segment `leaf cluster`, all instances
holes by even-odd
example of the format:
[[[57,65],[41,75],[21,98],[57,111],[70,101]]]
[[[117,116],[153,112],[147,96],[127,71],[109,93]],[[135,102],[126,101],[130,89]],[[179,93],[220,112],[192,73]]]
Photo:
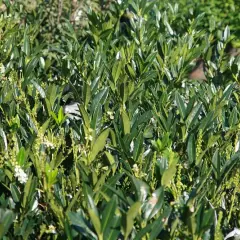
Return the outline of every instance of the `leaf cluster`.
[[[231,21],[221,29],[227,19],[209,16],[202,1],[188,9],[186,0],[173,4],[157,0],[125,0],[116,2],[96,3],[96,8],[85,10],[87,24],[80,28],[76,27],[67,14],[73,1],[53,1],[51,6],[57,10],[62,2],[61,18],[58,14],[50,21],[51,16],[43,11],[48,1],[37,2],[34,9],[20,1],[4,1],[6,9],[0,16],[0,195],[0,239],[97,239],[101,240],[130,239],[222,239],[234,228],[239,228],[239,181],[240,109],[239,86],[240,56],[231,56],[225,51],[232,38],[235,22]],[[204,59],[206,81],[188,79],[197,58]],[[59,24],[54,31],[49,28],[59,20]],[[218,7],[219,1],[213,1]],[[45,20],[47,24],[43,29]]]

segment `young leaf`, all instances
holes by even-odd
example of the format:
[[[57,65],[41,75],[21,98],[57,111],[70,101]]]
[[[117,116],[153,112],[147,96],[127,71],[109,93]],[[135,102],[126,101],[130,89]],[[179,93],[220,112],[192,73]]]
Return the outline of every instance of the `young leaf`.
[[[21,147],[18,153],[17,158],[17,162],[19,166],[24,166],[25,160],[25,156],[26,158],[25,153],[26,155],[24,147]]]
[[[83,93],[84,97],[84,103],[85,109],[86,109],[89,102],[91,98],[91,89],[88,83],[84,83]]]
[[[168,159],[169,165],[168,169],[165,170],[162,176],[161,182],[163,186],[168,186],[173,178],[176,172],[176,168],[178,161],[178,157],[174,152],[170,151],[166,153],[166,155]]]
[[[130,121],[128,116],[126,112],[123,110],[122,113],[122,118],[123,122],[124,132],[125,135],[129,133],[130,133]]]
[[[65,117],[63,107],[60,107],[58,114],[58,123],[59,125],[62,124],[65,119]]]
[[[84,107],[82,104],[79,108],[80,112],[84,122],[85,125],[89,130],[90,126],[90,121],[88,115],[88,114],[84,108]]]
[[[115,160],[113,156],[110,152],[105,151],[105,154],[112,169],[113,174],[115,174],[117,166],[117,163],[115,163]]]

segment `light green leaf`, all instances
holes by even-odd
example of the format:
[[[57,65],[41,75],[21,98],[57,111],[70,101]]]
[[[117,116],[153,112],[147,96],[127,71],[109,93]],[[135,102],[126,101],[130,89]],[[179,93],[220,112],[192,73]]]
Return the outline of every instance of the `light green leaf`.
[[[39,60],[40,65],[43,70],[45,67],[45,61],[43,57],[40,57]]]
[[[173,178],[176,172],[176,167],[178,162],[178,158],[177,154],[170,150],[166,150],[164,154],[167,157],[169,166],[164,172],[162,176],[161,182],[163,186],[169,186],[169,185]]]
[[[122,69],[122,62],[117,60],[117,62],[116,60],[113,66],[112,72],[112,76],[114,80],[115,83],[115,85],[121,73]]]
[[[90,126],[90,121],[88,115],[88,114],[84,108],[83,104],[82,106],[81,104],[79,109],[85,125],[89,130]]]
[[[112,169],[113,173],[114,174],[115,174],[117,166],[117,163],[116,165],[115,160],[113,156],[110,152],[105,151],[105,154]]]
[[[126,214],[126,217],[124,223],[124,240],[127,240],[129,235],[133,229],[134,223],[134,221],[138,214],[141,207],[141,202],[135,202],[130,208]]]
[[[98,137],[94,143],[89,157],[89,163],[91,163],[96,157],[98,153],[104,149],[106,140],[109,134],[109,129],[107,129],[103,131]]]
[[[25,151],[24,147],[21,147],[18,153],[17,158],[17,162],[19,166],[24,166],[25,160]]]
[[[91,98],[91,88],[89,84],[88,83],[84,83],[83,96],[84,94],[84,105],[86,109],[87,107],[87,106]]]
[[[130,133],[130,121],[127,113],[125,113],[127,112],[123,110],[122,113],[122,118],[123,122],[124,132],[125,135],[129,133]]]
[[[58,112],[58,116],[57,120],[58,118],[58,123],[59,125],[63,123],[66,117],[64,114],[63,106],[62,108],[61,106]]]

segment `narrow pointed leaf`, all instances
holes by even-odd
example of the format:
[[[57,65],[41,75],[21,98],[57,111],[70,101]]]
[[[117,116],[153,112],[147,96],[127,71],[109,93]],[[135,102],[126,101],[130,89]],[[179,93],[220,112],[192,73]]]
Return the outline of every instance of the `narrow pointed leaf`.
[[[109,130],[107,129],[108,130],[104,130],[98,137],[93,145],[93,147],[90,154],[89,159],[90,162],[92,162],[96,157],[98,153],[104,149],[106,140],[109,134]]]

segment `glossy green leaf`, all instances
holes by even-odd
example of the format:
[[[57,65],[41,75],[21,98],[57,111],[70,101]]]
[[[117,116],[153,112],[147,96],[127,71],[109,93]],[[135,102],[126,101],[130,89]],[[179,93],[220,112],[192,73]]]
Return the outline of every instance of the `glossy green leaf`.
[[[149,239],[151,240],[155,240],[160,232],[163,230],[164,225],[165,221],[167,221],[169,217],[171,212],[171,208],[165,208],[163,213],[153,222],[152,227],[152,232],[151,230]]]
[[[130,124],[130,120],[126,112],[126,111],[123,110],[122,113],[122,118],[124,130],[124,134],[126,135],[126,134],[130,133],[130,128],[131,128]]]
[[[214,112],[210,112],[207,114],[208,115],[203,118],[199,127],[199,129],[202,129],[203,131],[203,132],[210,126],[214,119]]]
[[[95,159],[99,152],[103,150],[104,149],[106,140],[109,134],[109,130],[107,129],[103,131],[98,137],[94,143],[89,157],[89,163],[90,163]]]
[[[0,129],[0,136],[2,137],[2,141],[4,146],[5,151],[7,151],[8,147],[7,138],[5,133],[3,129],[1,127]]]
[[[90,128],[90,122],[88,114],[82,105],[81,104],[79,109],[82,117],[84,121],[85,126],[88,128]]]
[[[143,149],[143,134],[140,134],[140,137],[139,135],[135,142],[133,152],[133,158],[135,162],[139,162],[142,160],[138,159],[142,157],[141,156]]]
[[[115,62],[112,69],[112,76],[115,83],[115,85],[121,73],[122,69],[122,62],[117,60],[116,62],[115,60]]]
[[[23,207],[25,208],[29,202],[30,202],[34,195],[36,191],[37,182],[36,184],[36,182],[37,180],[35,176],[34,179],[32,175],[30,175],[24,187],[24,194],[22,204]]]
[[[24,147],[21,147],[18,153],[17,158],[17,162],[19,166],[24,166],[24,165],[26,158],[26,153]]]
[[[105,151],[105,154],[108,160],[113,172],[113,175],[116,171],[117,165],[113,156],[110,152]]]
[[[30,54],[30,44],[29,35],[26,33],[28,33],[28,29],[27,27],[24,34],[23,45],[23,51],[28,57]]]
[[[163,186],[169,186],[170,182],[172,181],[174,176],[176,172],[176,168],[178,161],[178,157],[174,152],[170,151],[167,155],[169,164],[168,168],[164,171],[162,177],[161,182]]]
[[[34,68],[35,69],[38,63],[39,59],[37,57],[33,57],[27,64],[26,66],[26,70],[24,71],[24,75],[26,79],[31,76],[34,72]],[[24,83],[27,85],[28,83],[29,82]]]
[[[152,193],[152,195],[149,199],[144,205],[143,208],[144,214],[144,218],[147,220],[152,218],[157,214],[158,214],[162,207],[164,202],[164,191],[162,187],[160,187]]]
[[[181,117],[184,119],[185,119],[186,113],[186,108],[184,102],[182,98],[178,92],[176,92],[175,98],[178,108],[180,112]]]
[[[132,176],[131,175],[131,179],[134,185],[136,193],[137,193],[137,199],[138,201],[143,203],[147,197],[149,192],[149,188],[150,189],[148,185],[143,181],[136,178]]]
[[[187,123],[189,128],[193,126],[194,124],[195,123],[196,123],[200,113],[201,113],[202,109],[202,104],[200,103],[196,105],[192,110],[188,116],[186,120]]]
[[[84,86],[83,92],[84,96],[84,105],[86,109],[87,107],[87,106],[91,98],[91,89],[89,85],[90,84],[85,83]]]
[[[21,197],[21,193],[15,184],[10,184],[10,188],[11,192],[14,202],[19,202]]]
[[[224,32],[223,36],[223,40],[226,42],[230,35],[230,30],[229,26],[226,26]]]
[[[101,225],[102,223],[102,231],[104,235],[107,235],[109,230],[111,229],[112,224],[112,220],[114,217],[117,206],[117,197],[114,195],[111,199],[107,204],[105,207],[104,212],[103,210]]]
[[[214,154],[212,159],[213,169],[215,176],[217,180],[220,178],[220,173],[221,163],[221,159],[219,155],[219,149],[216,149],[215,153]]]
[[[44,90],[38,83],[33,80],[31,80],[31,82],[38,91],[41,97],[44,98],[46,97],[45,91]]]
[[[0,208],[0,239],[4,239],[3,238],[8,231],[11,225],[12,225],[15,218],[15,214],[11,210],[5,209]]]
[[[98,239],[97,236],[89,227],[86,220],[83,215],[82,211],[77,211],[79,212],[69,212],[68,215],[70,222],[76,230],[77,231],[81,233],[83,235],[89,238],[96,240]]]
[[[102,240],[103,238],[102,229],[100,220],[98,211],[91,196],[89,195],[87,196],[88,202],[88,212],[92,223],[98,236],[98,239]]]
[[[61,124],[65,119],[64,110],[63,112],[63,107],[60,107],[59,111],[58,112],[58,123]]]
[[[191,134],[188,140],[187,147],[187,151],[189,164],[191,164],[195,162],[196,160],[196,144],[195,140],[196,141],[194,136],[195,135]]]
[[[124,227],[124,240],[127,240],[132,230],[134,225],[134,221],[138,214],[141,207],[141,203],[139,202],[135,202],[130,208],[126,214],[123,225]]]
[[[226,87],[220,100],[219,99],[219,103],[226,100],[230,100],[229,99],[232,93],[233,89],[235,85],[235,83],[231,83],[233,84],[230,84]]]

